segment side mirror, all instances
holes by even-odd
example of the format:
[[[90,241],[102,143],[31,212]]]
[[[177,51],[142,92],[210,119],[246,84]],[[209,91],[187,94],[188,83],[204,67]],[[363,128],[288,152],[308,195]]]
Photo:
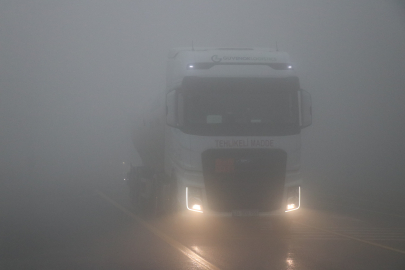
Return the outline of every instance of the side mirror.
[[[177,127],[176,114],[176,91],[173,90],[166,95],[166,122],[169,126],[176,127]]]
[[[166,95],[166,123],[170,126],[175,127],[179,127],[183,125],[183,96],[179,91],[173,90]]]
[[[301,113],[301,120],[300,127],[303,128],[310,126],[312,123],[312,105],[311,96],[307,91],[303,90],[300,91],[301,95],[301,110],[300,115]]]

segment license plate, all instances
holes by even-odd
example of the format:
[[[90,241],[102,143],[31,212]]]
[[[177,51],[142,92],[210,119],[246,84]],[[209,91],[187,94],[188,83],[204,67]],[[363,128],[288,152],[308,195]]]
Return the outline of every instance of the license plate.
[[[232,211],[232,216],[239,217],[257,216],[259,215],[259,211],[257,210],[236,210]]]
[[[234,159],[232,158],[223,158],[221,159],[216,159],[215,164],[215,172],[218,173],[231,173],[235,171]]]

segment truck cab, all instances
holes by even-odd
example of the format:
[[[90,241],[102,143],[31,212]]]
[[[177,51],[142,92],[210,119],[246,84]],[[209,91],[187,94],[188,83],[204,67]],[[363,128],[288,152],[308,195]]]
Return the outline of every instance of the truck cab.
[[[162,117],[164,128],[162,170],[172,188],[171,196],[178,212],[185,216],[200,215],[204,216],[227,217],[253,216],[264,217],[284,217],[298,211],[301,204],[302,177],[300,173],[301,130],[312,123],[310,94],[300,88],[299,80],[287,53],[269,49],[245,48],[178,48],[170,51],[168,56],[166,89],[164,93],[164,110]]]

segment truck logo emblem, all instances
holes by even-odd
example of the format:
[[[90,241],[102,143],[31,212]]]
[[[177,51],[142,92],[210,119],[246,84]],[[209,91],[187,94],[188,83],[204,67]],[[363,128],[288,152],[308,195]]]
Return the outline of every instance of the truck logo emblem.
[[[213,55],[211,58],[212,61],[216,63],[218,63],[222,61],[222,58],[218,57],[217,55]]]

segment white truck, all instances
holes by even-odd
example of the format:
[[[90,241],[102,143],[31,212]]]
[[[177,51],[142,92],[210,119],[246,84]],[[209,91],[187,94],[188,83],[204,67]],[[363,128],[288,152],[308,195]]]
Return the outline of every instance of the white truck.
[[[300,89],[299,81],[287,53],[266,48],[175,48],[168,53],[166,88],[151,102],[145,104],[138,114],[132,136],[133,142],[143,162],[143,166],[133,167],[128,175],[133,201],[136,208],[148,213],[158,213],[174,211],[184,216],[227,217],[255,216],[262,217],[287,217],[300,208],[302,179],[300,169],[301,130],[312,123],[311,98],[308,92]]]

